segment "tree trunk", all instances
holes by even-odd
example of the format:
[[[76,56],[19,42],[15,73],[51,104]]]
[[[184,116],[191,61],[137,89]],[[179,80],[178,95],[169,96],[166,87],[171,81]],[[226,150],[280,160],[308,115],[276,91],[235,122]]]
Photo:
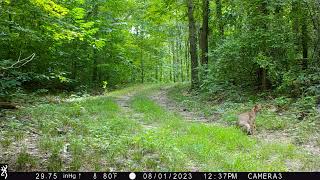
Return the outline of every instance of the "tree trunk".
[[[293,1],[292,4],[292,11],[291,9],[293,16],[293,21],[292,28],[295,38],[294,42],[295,46],[295,50],[298,55],[299,52],[299,43],[300,45],[299,36],[299,24],[300,20],[299,15],[300,10],[299,5],[297,1]]]
[[[189,29],[189,39],[190,47],[191,65],[191,88],[193,89],[197,89],[198,87],[199,80],[198,77],[198,64],[197,51],[197,47],[196,32],[195,21],[193,13],[194,9],[193,0],[188,0],[188,11]]]
[[[202,28],[200,41],[201,57],[201,64],[206,70],[208,63],[208,37],[209,27],[208,23],[209,19],[209,0],[203,0],[203,9],[202,7],[203,15]]]
[[[92,82],[95,83],[97,82],[97,63],[98,65],[96,54],[98,53],[96,51],[98,50],[94,49],[93,57],[93,61],[92,74]]]
[[[172,45],[172,66],[173,78],[173,82],[176,82],[176,76],[175,61],[175,44],[173,40]]]
[[[155,67],[155,78],[158,82],[159,78],[159,68],[158,61]]]
[[[8,7],[8,19],[9,23],[8,24],[8,28],[10,36],[12,35],[13,29],[13,17],[11,13],[12,13],[12,9],[11,7],[13,6],[13,2],[12,1]],[[14,53],[14,47],[11,42],[10,45],[7,52],[8,52],[7,57],[9,59],[13,58],[11,59],[13,59]]]
[[[182,44],[181,41],[182,43],[182,38],[180,37],[179,41],[179,45],[180,59],[180,67],[181,77],[181,81],[184,82],[184,78],[183,65],[183,58],[182,54],[183,54],[182,48]]]
[[[190,59],[189,48],[190,50],[189,45],[189,41],[188,39],[185,43],[186,49],[186,53],[185,51],[186,55],[185,54],[186,58],[185,65],[186,67],[186,80],[189,81],[190,79]]]
[[[140,54],[141,61],[140,62],[141,76],[141,83],[144,83],[144,66],[143,53],[142,48]]]
[[[77,70],[77,64],[75,59],[73,59],[72,62],[72,72],[71,79],[76,80]]]
[[[221,38],[225,37],[224,36],[224,27],[222,17],[222,5],[221,0],[216,0],[216,9],[217,21],[219,32],[220,39]]]
[[[159,78],[160,82],[162,82],[163,72],[163,63],[161,58],[160,60],[160,77]]]
[[[303,58],[302,67],[304,70],[308,68],[308,36],[307,21],[306,23],[307,19],[306,14],[303,14],[302,22],[301,27],[301,38],[302,50]]]
[[[263,91],[266,91],[268,87],[267,86],[267,81],[268,83],[267,76],[267,69],[265,68],[260,68],[261,74],[261,87]],[[264,16],[268,16],[267,2],[266,1],[262,1],[261,6],[261,12]],[[267,31],[267,26],[266,22],[262,22],[262,28],[263,28],[266,33]],[[263,52],[267,52],[267,46],[266,48],[264,44],[262,48],[263,50]]]

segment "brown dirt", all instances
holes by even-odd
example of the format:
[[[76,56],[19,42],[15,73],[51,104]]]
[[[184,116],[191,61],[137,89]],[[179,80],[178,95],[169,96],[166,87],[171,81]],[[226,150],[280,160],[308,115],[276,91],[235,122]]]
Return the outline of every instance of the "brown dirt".
[[[172,112],[176,112],[177,113],[185,119],[190,122],[204,123],[208,123],[212,122],[204,116],[191,111],[189,111],[184,107],[179,106],[178,104],[171,100],[167,97],[167,92],[168,88],[164,88],[162,89],[154,94],[153,94],[149,97],[156,102],[162,107]]]
[[[149,130],[157,128],[154,124],[146,124],[142,121],[144,117],[143,114],[135,112],[131,109],[129,103],[131,99],[134,94],[127,94],[125,95],[119,96],[115,98],[115,99],[117,103],[121,108],[125,115],[130,119],[136,120],[137,122],[141,122],[140,123],[145,130]]]
[[[0,157],[1,161],[6,163],[9,164],[9,171],[14,171],[21,170],[25,171],[40,170],[44,170],[42,164],[47,160],[48,156],[47,154],[44,154],[38,149],[37,144],[38,146],[39,135],[36,134],[31,132],[26,132],[24,135],[24,139],[23,139],[19,141],[13,141],[10,145],[6,147],[0,146],[0,150],[1,152]],[[18,167],[17,162],[18,155],[24,152],[28,154],[36,160],[36,159],[40,159],[44,160],[40,162],[40,164],[35,167],[33,165],[29,164],[25,165],[28,167]]]

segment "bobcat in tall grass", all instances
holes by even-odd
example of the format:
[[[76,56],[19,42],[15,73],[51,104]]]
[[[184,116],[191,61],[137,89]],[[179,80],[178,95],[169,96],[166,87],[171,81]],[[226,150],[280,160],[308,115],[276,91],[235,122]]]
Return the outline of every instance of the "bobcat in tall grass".
[[[239,127],[247,132],[247,134],[252,135],[254,135],[256,131],[256,116],[257,112],[261,110],[261,105],[255,105],[251,111],[243,113],[239,115],[238,116],[238,120],[237,124]]]

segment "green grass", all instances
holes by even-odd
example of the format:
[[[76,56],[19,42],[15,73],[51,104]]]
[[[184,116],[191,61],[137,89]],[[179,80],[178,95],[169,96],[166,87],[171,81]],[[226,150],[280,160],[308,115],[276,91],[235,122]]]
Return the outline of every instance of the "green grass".
[[[213,171],[263,171],[312,170],[315,166],[316,158],[312,161],[309,156],[301,152],[299,148],[294,145],[284,143],[280,144],[263,142],[246,135],[233,125],[236,120],[235,114],[250,107],[253,103],[244,104],[238,103],[224,103],[220,106],[217,105],[210,107],[210,103],[205,103],[200,106],[201,102],[191,95],[181,95],[185,87],[181,86],[171,88],[170,95],[187,103],[188,107],[200,113],[205,113],[207,117],[211,116],[212,111],[221,113],[219,121],[224,121],[231,126],[226,127],[210,124],[200,124],[187,122],[178,114],[165,110],[147,96],[158,90],[162,85],[140,85],[109,93],[105,96],[70,98],[58,103],[40,104],[34,107],[29,107],[13,112],[7,112],[7,119],[0,122],[0,139],[1,143],[0,150],[4,152],[13,152],[3,159],[15,170],[80,171],[186,171],[190,170]],[[129,93],[133,94],[129,102],[131,111],[123,111],[117,103],[116,99]],[[263,113],[258,123],[265,121],[279,122],[274,118],[275,114],[267,111]],[[288,127],[286,123],[274,123],[265,129],[280,129]],[[291,169],[290,162],[299,162],[299,166]],[[26,139],[34,143],[35,147],[29,148]],[[31,133],[37,131],[37,135],[30,138]],[[309,124],[306,123],[303,129],[309,128]]]
[[[264,143],[249,137],[233,126],[227,128],[214,125],[208,125],[192,123],[187,123],[180,117],[163,109],[143,95],[137,95],[132,102],[132,107],[137,111],[145,114],[148,118],[148,123],[153,122],[155,126],[160,126],[157,130],[148,132],[148,143],[155,144],[154,148],[162,154],[167,154],[167,158],[174,150],[174,157],[178,162],[185,161],[190,161],[194,163],[193,165],[203,171],[285,171],[289,170],[286,163],[297,159],[300,160],[303,156],[297,151],[295,146],[291,144]]]
[[[44,104],[34,108],[27,108],[18,113],[21,119],[25,116],[31,116],[33,126],[40,134],[37,145],[42,154],[47,154],[50,156],[44,165],[46,169],[51,171],[72,170],[80,170],[88,165],[88,169],[93,169],[109,170],[108,168],[112,166],[114,161],[123,154],[126,154],[128,144],[122,144],[129,138],[140,129],[138,123],[124,117],[115,101],[110,97],[91,97],[84,98],[71,102],[59,104]],[[23,139],[23,135],[27,136],[21,121],[8,121],[5,128],[9,130],[16,130],[12,133],[1,131],[7,137],[1,141],[2,146],[10,145],[7,139],[11,138],[14,142]],[[64,159],[62,150],[69,143],[68,151],[71,155],[71,160]],[[21,156],[17,163],[22,164],[30,159]],[[104,160],[107,165],[104,169],[99,168],[103,165],[101,160]],[[70,161],[70,164],[62,163]],[[11,150],[8,147],[7,151]]]
[[[16,162],[16,166],[17,170],[23,171],[34,168],[36,166],[37,162],[37,158],[35,157],[34,157],[28,153],[26,149],[23,149],[22,152],[20,152],[17,156]]]
[[[307,128],[303,128],[305,122],[312,123],[317,126],[314,128],[320,128],[320,123],[315,119],[319,119],[319,113],[317,116],[314,108],[310,107],[310,104],[303,106],[304,108],[309,107],[308,111],[310,111],[309,116],[305,120],[300,120],[297,118],[303,110],[300,106],[307,103],[304,100],[303,103],[296,102],[291,105],[286,103],[292,102],[288,100],[284,101],[285,98],[277,98],[273,100],[268,100],[254,96],[244,95],[243,101],[226,99],[218,102],[213,100],[215,95],[205,93],[189,92],[187,84],[179,84],[170,89],[168,94],[170,98],[174,100],[189,110],[205,115],[208,119],[230,125],[234,125],[237,119],[237,115],[243,112],[250,111],[255,104],[262,104],[262,110],[258,114],[257,119],[257,126],[258,130],[278,130],[293,129],[298,128],[300,132]],[[312,130],[308,132],[314,133],[316,131]],[[281,107],[278,107],[280,103]]]
[[[308,156],[306,151],[299,147],[302,144],[308,144],[310,140],[317,141],[313,139],[319,139],[320,135],[318,130],[320,126],[319,121],[315,120],[320,117],[314,112],[314,108],[310,106],[311,101],[303,100],[303,104],[298,102],[290,104],[286,104],[286,109],[279,108],[279,98],[273,100],[269,100],[261,98],[253,98],[247,95],[243,97],[243,101],[226,99],[218,102],[211,99],[217,99],[212,95],[205,93],[189,92],[187,84],[179,84],[170,89],[168,94],[171,99],[177,102],[178,105],[185,107],[189,110],[197,112],[199,114],[204,114],[209,119],[215,122],[230,126],[235,126],[237,119],[237,115],[243,112],[248,111],[256,104],[261,104],[263,108],[261,112],[258,113],[256,120],[258,133],[261,132],[268,133],[272,136],[275,132],[279,132],[280,137],[282,132],[288,134],[295,146],[302,154],[299,161],[305,161],[297,164],[305,164],[300,166],[306,169],[318,170],[319,166],[316,161],[320,160],[315,150],[312,155]],[[297,114],[301,111],[308,106],[309,116],[302,120],[297,119]],[[313,142],[313,145],[320,147],[317,142]],[[270,140],[278,141],[277,139]]]

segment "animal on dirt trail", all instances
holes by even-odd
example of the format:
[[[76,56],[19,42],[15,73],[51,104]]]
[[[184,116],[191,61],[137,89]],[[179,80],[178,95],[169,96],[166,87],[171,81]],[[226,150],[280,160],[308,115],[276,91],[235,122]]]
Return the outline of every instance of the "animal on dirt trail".
[[[238,120],[237,125],[246,132],[250,135],[254,135],[256,130],[256,119],[257,111],[258,113],[261,109],[261,105],[259,104],[257,105],[255,105],[251,111],[243,113],[239,115],[238,116]]]

